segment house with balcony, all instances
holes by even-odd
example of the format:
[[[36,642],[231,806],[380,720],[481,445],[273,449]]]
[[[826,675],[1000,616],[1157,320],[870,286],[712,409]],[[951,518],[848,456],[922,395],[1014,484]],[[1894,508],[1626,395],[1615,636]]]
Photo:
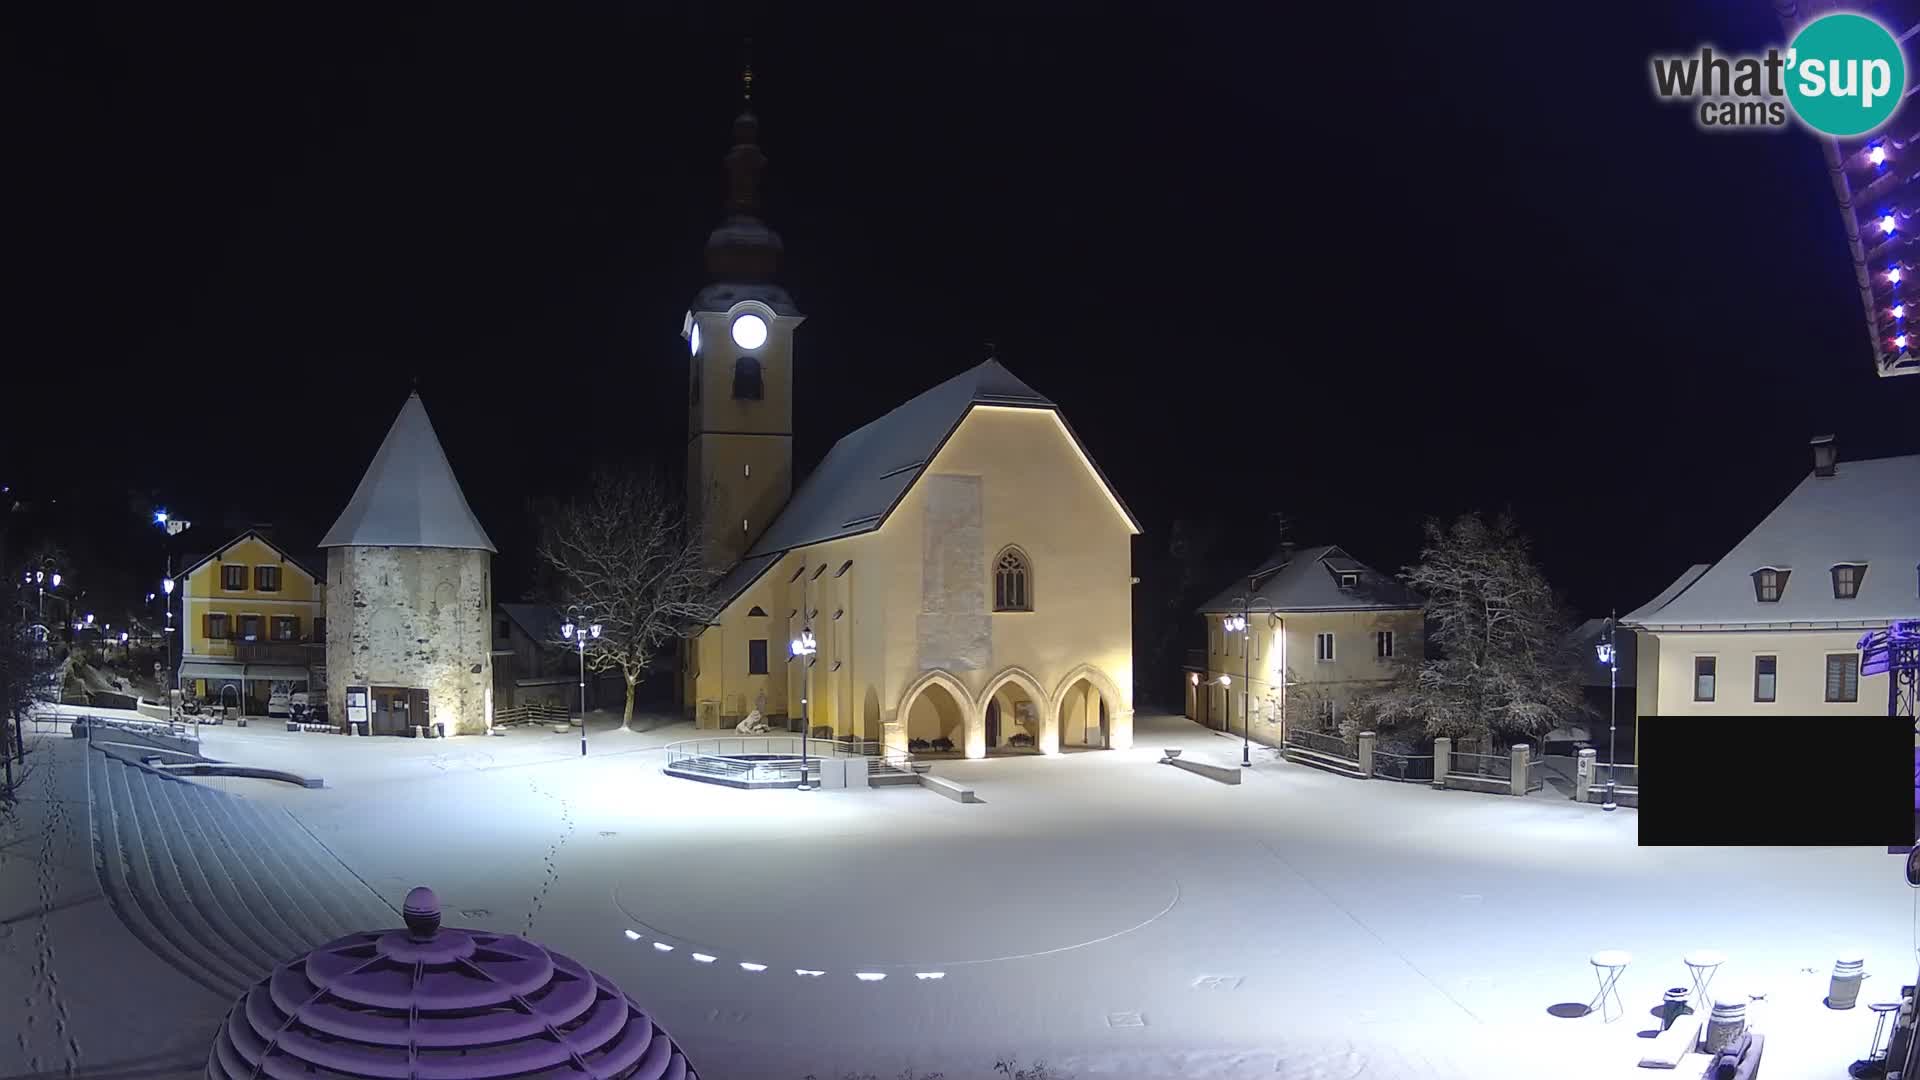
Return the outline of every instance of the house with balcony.
[[[248,529],[190,565],[176,577],[182,599],[182,656],[179,682],[186,695],[214,705],[240,705],[245,715],[280,714],[289,695],[321,688],[325,634],[323,579],[258,529]]]

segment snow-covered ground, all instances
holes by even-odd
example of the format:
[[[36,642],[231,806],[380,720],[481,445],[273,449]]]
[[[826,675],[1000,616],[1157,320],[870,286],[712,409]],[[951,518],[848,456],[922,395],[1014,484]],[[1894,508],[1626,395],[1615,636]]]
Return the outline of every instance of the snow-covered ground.
[[[1276,761],[1267,753],[1238,787],[1156,764],[1162,746],[1233,762],[1239,745],[1177,717],[1141,717],[1138,750],[937,764],[934,772],[973,785],[983,803],[963,806],[916,787],[847,791],[737,791],[662,776],[660,746],[693,733],[676,725],[641,734],[595,728],[583,761],[577,737],[540,730],[442,740],[349,739],[257,727],[201,729],[207,756],[325,777],[323,790],[241,779],[210,784],[286,807],[393,905],[415,884],[434,887],[451,923],[527,934],[606,973],[654,1011],[706,1076],[784,1079],[941,1070],[949,1080],[990,1076],[995,1059],[1045,1060],[1055,1073],[1089,1077],[1624,1077],[1653,1075],[1634,1067],[1663,989],[1689,984],[1682,954],[1713,947],[1730,956],[1715,983],[1766,990],[1767,1077],[1837,1077],[1868,1047],[1873,1015],[1824,1009],[1825,978],[1840,950],[1862,947],[1870,973],[1861,1002],[1889,1000],[1916,970],[1915,901],[1896,859],[1874,849],[1636,849],[1634,811],[1609,814],[1542,793],[1522,799],[1346,779]],[[1629,949],[1621,1020],[1554,1018],[1548,1007],[1594,997],[1593,951]],[[2,1000],[21,1001],[10,966]],[[61,968],[66,985],[90,975]]]

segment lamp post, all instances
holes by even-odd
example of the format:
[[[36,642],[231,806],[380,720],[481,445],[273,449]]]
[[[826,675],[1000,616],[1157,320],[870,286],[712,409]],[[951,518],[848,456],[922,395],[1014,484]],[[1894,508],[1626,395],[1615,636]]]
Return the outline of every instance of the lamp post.
[[[804,624],[800,636],[790,643],[790,654],[792,658],[802,660],[801,698],[803,731],[802,736],[802,775],[797,790],[812,790],[808,775],[809,755],[810,718],[808,707],[808,682],[817,647],[817,642],[810,628]],[[803,619],[805,601],[803,588]]]
[[[164,688],[167,698],[167,705],[170,721],[175,718],[175,694],[178,689],[178,677],[173,661],[172,643],[174,630],[171,597],[175,587],[175,581],[171,567],[171,549],[169,545],[166,552],[166,572],[162,583],[166,609],[165,648],[166,680]],[[153,513],[153,525],[162,529],[169,540],[190,528],[192,522],[172,516],[165,508],[156,508]],[[198,713],[195,717],[195,735],[198,739]]]
[[[1609,745],[1608,776],[1602,810],[1611,811],[1616,809],[1615,788],[1617,768],[1615,764],[1617,696],[1617,653],[1615,647],[1616,614],[1611,612],[1605,624],[1606,640],[1596,644],[1596,652],[1600,660],[1609,670]]]
[[[587,755],[587,713],[586,686],[584,676],[584,651],[588,640],[601,638],[602,627],[599,623],[586,621],[590,616],[590,609],[575,605],[568,608],[568,620],[561,628],[562,637],[571,640],[576,645],[579,667],[579,693],[581,717],[581,753],[583,757]]]
[[[1251,615],[1257,606],[1267,614],[1269,627],[1279,620],[1269,601],[1255,595],[1254,579],[1249,579],[1249,591],[1239,599],[1240,613],[1228,615],[1223,621],[1226,632],[1243,634],[1243,677],[1242,684],[1243,714],[1243,768],[1251,768],[1250,747],[1251,693],[1250,663],[1252,651],[1252,641],[1249,629]],[[1221,685],[1230,685],[1229,681],[1223,676]]]

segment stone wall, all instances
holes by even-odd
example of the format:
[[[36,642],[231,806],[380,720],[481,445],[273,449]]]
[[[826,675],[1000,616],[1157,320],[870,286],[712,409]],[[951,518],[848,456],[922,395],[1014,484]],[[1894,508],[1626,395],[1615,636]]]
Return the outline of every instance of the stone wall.
[[[487,723],[487,693],[492,684],[490,553],[482,550],[399,547],[350,547],[329,549],[325,605],[328,624],[326,693],[330,720],[345,722],[345,690],[348,685],[416,687],[428,690],[431,722],[444,723],[447,735],[484,733]]]

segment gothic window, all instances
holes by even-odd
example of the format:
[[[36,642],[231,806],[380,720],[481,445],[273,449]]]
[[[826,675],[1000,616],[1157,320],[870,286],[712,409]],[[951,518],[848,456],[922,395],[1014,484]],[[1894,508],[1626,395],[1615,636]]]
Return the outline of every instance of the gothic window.
[[[763,396],[763,384],[761,363],[758,358],[751,356],[741,356],[735,360],[732,395],[735,399],[760,400]]]
[[[1019,549],[1010,547],[1002,551],[995,564],[994,611],[1033,611],[1031,571],[1029,560]]]

